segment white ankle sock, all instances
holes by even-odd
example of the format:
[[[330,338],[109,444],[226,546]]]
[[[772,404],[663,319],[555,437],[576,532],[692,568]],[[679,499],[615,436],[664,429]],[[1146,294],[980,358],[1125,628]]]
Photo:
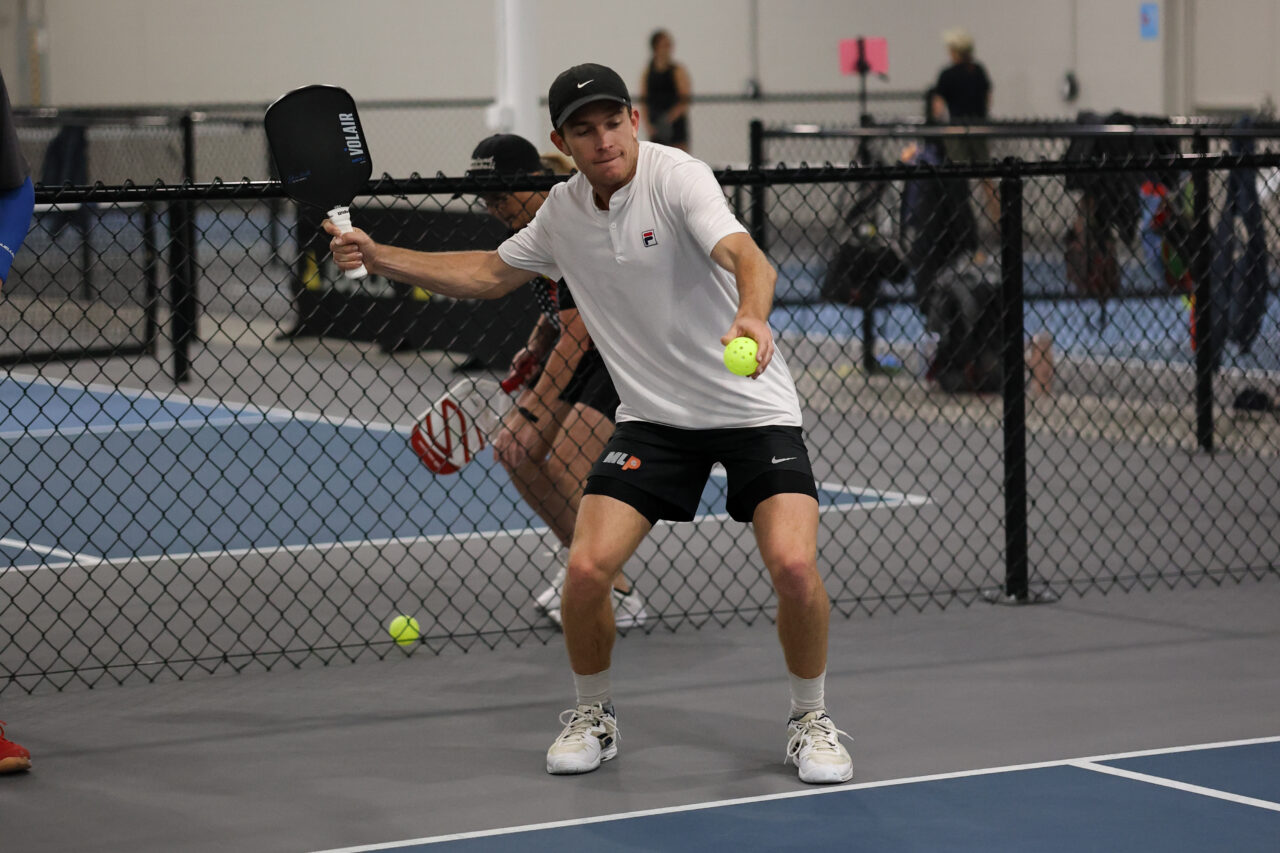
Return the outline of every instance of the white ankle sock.
[[[813,711],[823,711],[825,707],[824,695],[825,675],[825,670],[818,677],[805,679],[788,672],[790,684],[791,700],[791,717],[797,717]]]
[[[602,704],[607,706],[611,700],[611,689],[610,670],[606,669],[600,672],[589,675],[582,675],[575,673],[573,675],[577,697],[578,705]]]

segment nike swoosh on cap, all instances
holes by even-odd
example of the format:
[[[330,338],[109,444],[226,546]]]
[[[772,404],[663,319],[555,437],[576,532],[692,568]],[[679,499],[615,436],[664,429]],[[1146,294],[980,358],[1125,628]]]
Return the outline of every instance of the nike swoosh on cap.
[[[583,87],[595,81],[593,79],[577,84],[577,88],[581,89]]]

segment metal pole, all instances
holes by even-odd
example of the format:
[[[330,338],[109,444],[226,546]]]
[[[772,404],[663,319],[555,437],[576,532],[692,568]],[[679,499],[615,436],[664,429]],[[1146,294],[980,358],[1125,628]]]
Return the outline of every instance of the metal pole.
[[[155,210],[150,202],[143,202],[144,284],[145,314],[146,318],[144,335],[146,353],[155,356],[159,334],[158,321],[158,310],[159,296],[158,273],[159,261],[156,242]]]
[[[1002,178],[1000,186],[1002,255],[1001,260],[1003,319],[1003,414],[1006,577],[1003,593],[1008,600],[1026,603],[1029,594],[1025,398],[1023,292],[1023,272],[1022,179],[1016,173]]]
[[[196,234],[194,201],[181,200],[170,204],[170,250],[173,356],[173,374],[175,383],[183,383],[190,379],[190,352],[191,344],[196,335],[197,314],[196,273]],[[194,119],[189,111],[182,116],[181,125],[183,140],[183,175],[185,183],[194,183],[195,162],[194,145]]]
[[[1193,258],[1194,303],[1192,311],[1193,343],[1195,350],[1195,407],[1197,444],[1206,452],[1212,453],[1214,437],[1213,386],[1215,365],[1218,355],[1215,350],[1217,336],[1213,333],[1212,290],[1211,272],[1212,232],[1210,220],[1209,173],[1204,168],[1193,171]],[[1208,138],[1197,132],[1192,141],[1194,154],[1204,155],[1208,153]]]
[[[762,183],[753,183],[750,190],[750,229],[753,238],[762,251],[766,251],[766,218],[764,200],[766,188]],[[749,167],[753,172],[763,168],[764,154],[764,141],[763,122],[754,118],[749,125]]]
[[[862,308],[861,326],[862,344],[862,359],[864,371],[869,375],[878,371],[880,366],[875,353],[875,346],[876,338],[874,309],[876,300],[872,298],[867,300]]]

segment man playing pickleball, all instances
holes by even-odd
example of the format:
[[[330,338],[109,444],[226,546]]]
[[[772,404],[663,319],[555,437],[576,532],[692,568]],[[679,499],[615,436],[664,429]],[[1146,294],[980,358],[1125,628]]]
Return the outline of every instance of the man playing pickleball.
[[[818,510],[815,483],[802,433],[798,395],[767,324],[777,273],[735,217],[709,167],[679,150],[638,141],[639,116],[620,77],[608,67],[585,63],[562,72],[548,91],[554,145],[573,160],[580,173],[554,188],[531,223],[492,252],[425,253],[377,244],[359,229],[343,236],[327,222],[334,258],[343,270],[363,263],[372,272],[458,298],[499,297],[538,274],[567,281],[620,394],[616,431],[591,472],[579,510],[562,597],[563,628],[577,695],[577,705],[562,714],[563,729],[546,754],[550,774],[587,773],[618,754],[618,728],[611,695],[610,666],[615,630],[610,595],[612,580],[659,519],[691,520],[714,462],[723,463],[728,477],[727,512],[738,521],[751,522],[778,598],[777,628],[790,678],[791,704],[786,757],[806,783],[831,783],[851,779],[853,764],[824,705],[829,600],[816,565]],[[759,367],[749,380],[729,373],[722,362],[723,344],[742,335],[757,341]]]

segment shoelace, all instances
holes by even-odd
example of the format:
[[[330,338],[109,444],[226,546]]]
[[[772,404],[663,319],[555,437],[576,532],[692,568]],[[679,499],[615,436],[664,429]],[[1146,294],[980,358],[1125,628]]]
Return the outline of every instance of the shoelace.
[[[597,737],[591,729],[602,728],[606,735],[613,737],[616,742],[620,740],[615,720],[605,712],[602,705],[598,703],[587,707],[588,711],[583,711],[581,706],[564,710],[559,714],[559,721],[566,726],[558,739],[562,740],[569,736],[585,737]]]
[[[798,763],[799,755],[808,741],[811,751],[829,754],[839,754],[839,736],[843,735],[847,738],[852,739],[848,733],[837,728],[829,717],[823,716],[800,724],[792,734],[788,742],[784,764],[793,760]]]

